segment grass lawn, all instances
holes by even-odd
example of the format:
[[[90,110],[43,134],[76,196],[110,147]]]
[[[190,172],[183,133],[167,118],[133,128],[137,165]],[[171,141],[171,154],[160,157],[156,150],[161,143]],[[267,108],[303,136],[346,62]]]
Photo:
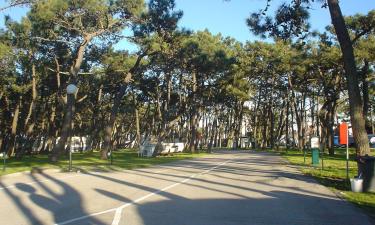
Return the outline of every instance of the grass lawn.
[[[165,163],[177,160],[199,157],[206,155],[205,153],[196,154],[184,153],[178,153],[171,156],[159,156],[154,158],[138,157],[137,152],[133,150],[121,150],[113,152],[113,163],[111,166],[109,160],[100,160],[100,152],[72,153],[73,170],[105,170],[109,171],[113,170],[138,168],[152,166],[152,165]],[[31,171],[37,169],[55,169],[68,170],[69,163],[68,162],[68,157],[64,157],[57,163],[50,163],[47,155],[32,155],[28,156],[24,156],[21,161],[14,158],[6,160],[6,170],[2,171],[3,162],[1,158],[0,172],[0,176],[2,175],[26,171]]]
[[[321,158],[319,166],[311,166],[312,161],[310,152],[306,154],[306,162],[304,162],[304,156],[303,152],[294,150],[286,152],[285,150],[280,151],[282,156],[288,160],[291,164],[300,166],[301,171],[305,174],[313,177],[326,186],[330,188],[335,192],[338,193],[349,201],[359,206],[367,211],[371,216],[375,217],[375,193],[355,193],[351,191],[350,182],[346,178],[346,148],[337,148],[335,151],[335,156],[330,156],[327,154],[323,154],[323,168],[322,170]],[[349,173],[349,177],[352,178],[357,175],[357,164],[354,157],[355,157],[354,150],[350,148]]]

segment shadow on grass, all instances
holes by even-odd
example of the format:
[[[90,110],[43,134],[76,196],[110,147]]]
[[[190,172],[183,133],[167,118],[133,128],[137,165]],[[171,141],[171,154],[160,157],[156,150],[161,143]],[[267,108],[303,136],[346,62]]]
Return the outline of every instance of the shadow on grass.
[[[334,188],[338,190],[345,191],[350,191],[350,185],[348,181],[348,180],[340,178],[328,177],[313,176],[312,174],[308,174],[307,172],[307,175],[312,177],[319,181],[322,184],[327,187]]]

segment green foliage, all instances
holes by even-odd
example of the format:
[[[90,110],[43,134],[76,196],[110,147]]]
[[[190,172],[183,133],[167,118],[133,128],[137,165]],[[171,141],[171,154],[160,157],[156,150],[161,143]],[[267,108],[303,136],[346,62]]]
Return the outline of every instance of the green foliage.
[[[109,117],[118,112],[113,126],[112,141],[115,146],[121,146],[138,138],[137,128],[141,136],[163,135],[167,138],[187,141],[193,136],[191,127],[187,126],[193,118],[197,118],[197,129],[203,129],[203,145],[208,146],[210,141],[218,145],[219,141],[230,143],[224,137],[234,138],[246,126],[248,132],[258,141],[266,140],[263,146],[270,146],[273,140],[276,144],[288,131],[290,136],[298,115],[302,124],[298,132],[309,129],[307,123],[300,118],[311,117],[315,121],[318,113],[316,102],[318,96],[321,105],[346,93],[343,79],[337,80],[343,73],[340,49],[332,33],[319,34],[313,39],[287,39],[292,36],[304,37],[308,29],[308,1],[301,1],[301,5],[285,4],[280,7],[275,18],[271,20],[261,14],[249,22],[253,29],[275,37],[274,43],[256,42],[243,44],[231,38],[224,37],[220,34],[214,35],[207,30],[194,32],[178,29],[177,24],[183,13],[176,8],[175,0],[153,0],[145,2],[141,0],[100,0],[78,1],[45,0],[29,2],[30,11],[19,23],[7,18],[5,28],[0,34],[0,73],[1,135],[7,144],[15,110],[20,102],[20,113],[16,136],[28,138],[30,142],[42,137],[49,141],[49,146],[59,136],[64,119],[66,98],[65,87],[72,81],[80,87],[76,99],[73,135],[94,137],[93,145],[98,147],[103,140]],[[371,69],[374,65],[373,42],[373,33],[369,32],[357,39],[354,48],[362,68],[368,60]],[[372,13],[365,16],[356,16],[350,19],[352,37],[371,26]],[[125,50],[115,51],[113,45],[124,39],[136,45],[138,50],[132,53]],[[368,26],[362,27],[359,23],[364,17],[370,21]],[[116,98],[120,98],[120,105],[116,111],[113,106]],[[370,84],[374,74],[370,68],[368,79]],[[198,120],[205,120],[204,126]],[[337,104],[342,104],[343,98]]]
[[[308,34],[310,26],[308,22],[309,14],[308,10],[309,8],[309,1],[292,1],[289,4],[285,3],[279,6],[275,13],[274,18],[265,15],[268,9],[269,1],[266,9],[256,13],[252,13],[250,17],[247,20],[247,24],[252,32],[265,38],[266,36],[273,37],[280,39],[287,40],[295,36],[303,38]]]

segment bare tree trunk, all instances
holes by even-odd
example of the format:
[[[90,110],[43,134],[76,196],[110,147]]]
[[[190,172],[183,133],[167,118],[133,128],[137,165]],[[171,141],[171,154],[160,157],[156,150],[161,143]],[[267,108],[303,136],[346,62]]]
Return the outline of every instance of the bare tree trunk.
[[[53,149],[51,154],[50,159],[53,162],[57,162],[58,158],[64,153],[65,153],[65,146],[68,139],[71,134],[70,134],[72,127],[72,122],[74,107],[75,95],[73,94],[68,94],[67,97],[67,101],[66,110],[64,118],[63,126],[61,131],[60,138],[57,144]]]
[[[137,106],[137,104],[135,96],[133,97],[134,103],[134,110],[135,118],[136,134],[136,141],[138,146],[142,145],[141,144],[141,138],[140,127],[139,112]]]
[[[293,106],[291,106],[291,113],[292,111],[291,116],[291,125],[292,133],[293,147],[295,147],[295,142],[296,144],[295,137],[294,122],[295,121],[294,116],[295,115],[293,111]]]
[[[66,144],[68,133],[71,128],[72,116],[72,112],[71,112],[73,105],[66,104],[67,109],[66,110],[67,112],[62,127],[60,140],[59,141],[52,151],[52,154],[50,158],[52,162],[54,162],[58,161],[59,156],[63,154],[65,149],[64,149]],[[89,43],[93,37],[93,36],[89,35],[84,37],[84,39],[78,48],[76,53],[75,58],[70,68],[71,82],[75,81],[82,64],[85,50]],[[70,98],[68,93],[67,98],[67,102],[69,101],[68,99],[71,98],[71,104],[74,104],[75,96],[70,96]],[[57,65],[59,71],[59,64],[57,58],[55,58],[56,65]],[[57,81],[59,86],[60,84],[60,79],[59,74],[57,74],[58,81]]]
[[[119,90],[116,94],[113,105],[112,107],[109,121],[105,128],[104,143],[104,147],[101,151],[101,159],[108,159],[108,155],[107,155],[109,151],[112,146],[112,135],[115,123],[116,117],[117,119],[117,115],[121,102],[122,98],[125,94],[127,87],[128,86],[123,84],[119,87]]]
[[[233,149],[242,147],[240,145],[240,144],[241,128],[241,124],[243,117],[243,102],[241,101],[237,101],[235,113],[234,120],[235,127],[234,132],[234,138]]]
[[[102,121],[99,117],[99,113],[100,113],[102,106],[102,102],[101,104],[103,92],[103,85],[100,85],[98,92],[98,94],[96,100],[96,105],[93,110],[90,127],[91,126],[90,130],[91,144],[90,149],[98,148],[96,147],[98,146],[100,141],[99,132],[102,126],[102,122],[98,122],[101,121]]]
[[[108,157],[108,153],[111,147],[111,144],[112,134],[115,122],[119,108],[121,104],[122,99],[125,94],[128,84],[131,82],[132,76],[136,71],[140,65],[141,61],[146,54],[144,51],[143,53],[139,54],[135,63],[133,66],[126,75],[125,79],[123,84],[120,84],[119,90],[116,94],[113,106],[112,107],[109,121],[105,128],[104,147],[101,151],[101,159],[107,159]]]
[[[361,72],[362,83],[362,87],[363,105],[363,114],[366,124],[366,129],[370,126],[368,118],[369,106],[369,83],[367,79],[368,74],[369,70],[369,62],[366,60],[365,59],[364,65]]]
[[[341,49],[343,56],[345,73],[347,80],[349,99],[350,114],[353,133],[354,139],[356,143],[356,150],[357,154],[362,156],[370,153],[369,143],[367,133],[365,127],[365,120],[363,117],[363,108],[360,92],[356,66],[353,48],[349,35],[339,4],[338,0],[327,0],[328,5],[333,25],[335,29],[336,33]]]
[[[323,147],[328,149],[330,155],[333,156],[334,154],[334,145],[333,141],[334,137],[334,132],[333,128],[334,122],[334,117],[336,109],[336,102],[337,98],[333,97],[333,98],[330,96],[323,105],[319,113],[322,126],[322,142],[324,143]]]
[[[17,101],[16,106],[14,110],[13,117],[12,121],[10,138],[9,143],[8,150],[7,152],[8,156],[13,156],[15,151],[15,146],[17,130],[19,115],[20,111],[20,107],[22,99],[22,98],[23,97],[19,96]]]
[[[193,82],[192,91],[192,99],[191,112],[190,123],[191,135],[190,140],[189,149],[191,153],[195,153],[196,152],[196,148],[197,140],[196,142],[197,132],[197,126],[198,122],[197,109],[196,95],[197,89],[197,79],[196,74],[194,71],[192,74],[192,84]]]
[[[271,101],[269,104],[270,105],[269,110],[269,116],[270,114],[269,119],[270,122],[269,129],[270,127],[269,132],[269,140],[270,148],[273,149],[275,144],[275,131],[274,133],[275,127],[275,120],[274,122],[275,118],[273,109],[273,105]]]
[[[25,121],[25,126],[26,135],[29,136],[33,131],[36,121],[36,111],[35,113],[36,107],[37,94],[36,83],[36,72],[35,65],[33,62],[32,67],[32,99],[27,117]],[[32,121],[29,125],[29,121],[32,116]]]
[[[375,128],[374,130],[373,116],[373,106],[371,106],[370,111],[370,115],[371,129],[372,134],[374,134]]]
[[[276,139],[273,144],[275,144],[276,142],[277,150],[279,149],[279,145],[280,141],[284,128],[286,120],[284,113],[288,113],[285,111],[287,111],[285,106],[288,99],[286,97],[282,104],[281,109],[281,110],[277,124],[276,133]]]
[[[285,123],[285,132],[286,130],[285,139],[286,149],[289,150],[290,143],[289,142],[289,123],[290,125],[289,116],[289,106],[290,108],[289,100],[289,96],[288,96],[286,108]],[[288,93],[287,95],[289,95]]]
[[[298,142],[298,147],[301,152],[304,147],[303,144],[303,136],[302,132],[303,120],[302,114],[301,116],[298,111],[299,111],[296,100],[296,98],[294,98],[293,107],[294,105],[294,112],[297,124],[297,128]]]
[[[212,152],[212,148],[214,144],[215,138],[216,140],[218,130],[217,128],[218,118],[217,120],[217,115],[215,112],[214,116],[211,130],[210,139],[208,145],[208,153],[211,153]]]
[[[316,117],[316,127],[317,129],[316,134],[319,138],[320,136],[320,125],[319,112],[320,108],[319,110],[319,102],[320,98],[318,94],[317,98],[317,102]],[[322,140],[321,137],[320,140]]]

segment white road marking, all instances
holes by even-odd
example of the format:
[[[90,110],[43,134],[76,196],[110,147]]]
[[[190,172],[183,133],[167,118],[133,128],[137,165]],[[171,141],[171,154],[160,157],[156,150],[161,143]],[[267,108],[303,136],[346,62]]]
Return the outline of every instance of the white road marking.
[[[142,201],[148,198],[175,187],[181,184],[183,184],[198,176],[200,176],[206,174],[219,167],[233,160],[234,159],[230,159],[202,172],[194,174],[187,178],[181,181],[168,186],[155,192],[150,193],[131,202],[122,205],[118,207],[99,212],[72,219],[58,223],[54,224],[55,225],[65,225],[70,223],[75,222],[92,217],[112,212],[116,212],[114,218],[112,222],[112,225],[118,225],[121,219],[122,209],[126,208]]]

